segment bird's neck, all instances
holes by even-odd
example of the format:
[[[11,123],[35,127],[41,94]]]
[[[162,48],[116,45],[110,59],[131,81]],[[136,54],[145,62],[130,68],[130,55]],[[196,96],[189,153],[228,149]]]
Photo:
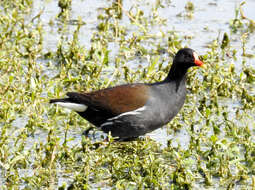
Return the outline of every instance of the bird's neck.
[[[186,74],[188,69],[188,67],[183,67],[183,64],[181,67],[180,63],[178,66],[178,63],[174,62],[171,68],[167,77],[166,77],[165,81],[180,81],[186,78]]]

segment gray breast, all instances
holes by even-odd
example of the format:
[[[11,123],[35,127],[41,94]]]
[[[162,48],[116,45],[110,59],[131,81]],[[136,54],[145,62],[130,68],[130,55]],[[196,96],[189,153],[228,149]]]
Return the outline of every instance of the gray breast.
[[[186,89],[185,82],[184,80],[179,82],[178,89],[177,87],[176,89],[177,85],[175,82],[165,83],[158,85],[152,87],[151,90],[152,95],[150,99],[147,104],[153,109],[150,109],[152,113],[150,114],[152,118],[155,118],[155,122],[153,122],[154,126],[152,127],[156,127],[156,125],[160,125],[160,126],[164,125],[174,118],[178,112],[179,112],[183,105],[186,97]]]

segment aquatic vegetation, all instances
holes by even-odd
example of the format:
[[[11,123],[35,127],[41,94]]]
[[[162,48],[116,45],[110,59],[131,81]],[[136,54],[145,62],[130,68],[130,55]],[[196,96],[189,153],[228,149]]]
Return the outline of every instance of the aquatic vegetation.
[[[202,43],[206,48],[201,57],[208,67],[201,70],[191,70],[187,82],[189,94],[182,110],[175,119],[166,126],[167,134],[164,145],[148,137],[137,141],[117,143],[109,136],[109,142],[104,142],[101,133],[96,131],[89,134],[91,138],[85,138],[80,134],[91,125],[74,113],[48,104],[49,99],[55,97],[63,97],[66,91],[88,91],[124,83],[141,81],[150,82],[162,80],[168,72],[174,53],[183,46],[188,45],[191,39],[166,24],[169,19],[184,19],[181,17],[165,18],[161,12],[173,10],[172,2],[167,0],[145,1],[102,1],[98,4],[93,0],[93,6],[87,1],[53,1],[43,2],[35,0],[1,0],[0,5],[0,103],[0,189],[96,189],[100,188],[119,189],[187,189],[191,188],[254,189],[255,151],[254,133],[255,83],[254,50],[251,40],[254,39],[254,20],[246,16],[243,8],[244,4],[239,5],[232,13],[236,12],[236,16],[229,21],[228,30],[224,31],[223,35]],[[186,22],[197,20],[196,13],[199,2],[182,4],[182,9],[194,16]],[[89,10],[85,16],[80,13]],[[155,138],[160,139],[162,133]]]

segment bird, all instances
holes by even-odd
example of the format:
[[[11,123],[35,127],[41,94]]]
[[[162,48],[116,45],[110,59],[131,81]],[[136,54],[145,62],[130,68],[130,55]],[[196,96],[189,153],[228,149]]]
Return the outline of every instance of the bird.
[[[203,66],[204,63],[200,60],[198,54],[193,49],[187,48],[181,48],[174,57],[172,65],[168,74],[163,81],[152,83],[140,83],[126,84],[107,88],[89,92],[68,92],[66,98],[58,99],[51,99],[50,104],[56,104],[62,107],[68,108],[76,112],[96,127],[106,133],[111,133],[111,136],[123,140],[136,138],[144,135],[169,123],[177,114],[181,109],[185,102],[187,90],[186,89],[186,82],[187,72],[190,67],[197,66]]]

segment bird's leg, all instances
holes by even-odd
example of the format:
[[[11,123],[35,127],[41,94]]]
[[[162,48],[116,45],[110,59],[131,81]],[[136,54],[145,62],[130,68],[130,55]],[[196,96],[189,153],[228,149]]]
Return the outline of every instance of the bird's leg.
[[[134,141],[140,138],[138,137],[129,137],[127,138],[118,138],[114,140],[117,142],[125,142]]]
[[[82,134],[83,135],[87,137],[88,137],[89,132],[95,128],[92,126],[89,127],[89,128],[85,130]]]

